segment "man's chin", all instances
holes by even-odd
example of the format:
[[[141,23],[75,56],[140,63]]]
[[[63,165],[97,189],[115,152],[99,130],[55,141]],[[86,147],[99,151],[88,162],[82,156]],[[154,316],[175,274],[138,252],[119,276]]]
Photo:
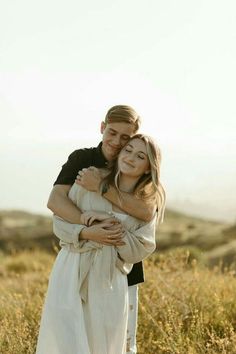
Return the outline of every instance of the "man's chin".
[[[109,160],[113,160],[117,158],[120,151],[121,150],[116,149],[112,149],[111,147],[107,149],[106,148],[106,152],[105,150],[104,153],[107,159]]]
[[[109,160],[115,160],[117,158],[118,154],[118,151],[117,153],[113,153],[109,154]]]

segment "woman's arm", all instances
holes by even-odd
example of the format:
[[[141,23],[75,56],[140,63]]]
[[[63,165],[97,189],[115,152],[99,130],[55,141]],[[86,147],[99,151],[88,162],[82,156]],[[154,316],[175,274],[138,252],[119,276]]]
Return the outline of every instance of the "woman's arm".
[[[80,234],[82,230],[86,227],[86,225],[78,224],[72,224],[64,220],[56,215],[53,215],[53,231],[56,236],[63,242],[73,244],[75,248],[79,247],[80,243]]]
[[[148,256],[154,251],[156,247],[155,237],[156,215],[151,221],[143,226],[135,230],[125,231],[123,241],[124,239],[125,245],[123,246],[118,246],[117,249],[119,255],[122,260],[128,263],[137,263],[142,260]]]
[[[75,248],[82,247],[86,241],[92,241],[107,245],[124,245],[123,236],[124,236],[123,231],[122,225],[114,218],[112,218],[108,213],[106,219],[104,219],[105,215],[104,213],[94,213],[96,220],[101,214],[102,220],[98,224],[89,226],[76,224],[71,224],[55,215],[53,215],[53,231],[56,236],[63,242],[73,244]],[[92,215],[92,212],[89,213]]]
[[[121,234],[121,224],[113,217],[108,213],[91,211],[93,212],[87,212],[80,214],[80,223],[70,223],[56,215],[53,215],[53,231],[56,236],[63,242],[74,244],[74,247],[78,247],[83,245],[85,240],[95,241],[102,244],[111,245],[116,245],[114,244],[122,245],[124,244],[122,240],[123,234]],[[76,207],[78,195],[78,187],[75,183],[71,188],[69,192],[69,196],[68,200]],[[90,226],[96,220],[102,222],[95,226],[91,227],[86,227],[86,225]],[[84,193],[88,192],[83,188],[80,192],[80,197],[82,197]],[[107,240],[108,235],[112,235],[112,239]]]
[[[128,214],[132,216],[147,222],[151,221],[157,209],[156,203],[150,204],[143,200],[137,198],[133,195],[129,193],[121,192],[119,196],[117,189],[109,185],[104,191],[102,195],[113,204],[114,204]],[[100,193],[100,186],[102,179],[99,169],[92,167],[81,170],[79,177],[79,179],[77,175],[76,183],[81,186],[90,191]],[[122,199],[122,204],[120,203]]]

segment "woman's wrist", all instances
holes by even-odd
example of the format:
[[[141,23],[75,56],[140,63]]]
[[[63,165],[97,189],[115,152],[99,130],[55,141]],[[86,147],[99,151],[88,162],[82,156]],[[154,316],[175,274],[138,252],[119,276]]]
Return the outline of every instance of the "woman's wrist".
[[[88,227],[85,226],[81,231],[79,235],[79,240],[86,240],[90,239],[88,237]]]

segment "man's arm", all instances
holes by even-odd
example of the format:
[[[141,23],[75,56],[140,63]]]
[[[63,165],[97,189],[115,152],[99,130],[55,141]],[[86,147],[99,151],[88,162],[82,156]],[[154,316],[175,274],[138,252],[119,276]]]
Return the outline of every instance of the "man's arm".
[[[52,190],[48,201],[47,206],[54,214],[71,223],[76,224],[81,224],[81,212],[79,208],[73,203],[71,199],[69,199],[68,194],[71,187],[70,185],[55,185]]]
[[[129,193],[121,192],[121,198],[115,187],[110,186],[102,195],[108,200],[124,211],[128,214],[147,222],[151,221],[155,213],[157,208],[156,204],[147,204],[147,202],[141,199],[137,199],[136,197]],[[102,178],[101,177],[98,169],[94,167],[88,167],[90,168],[85,168],[81,171],[80,171],[76,181],[76,183],[80,185],[86,189],[90,191],[100,192],[100,186]]]
[[[77,224],[81,224],[80,215],[81,217],[81,212],[73,202],[68,196],[69,191],[74,182],[79,169],[86,165],[86,161],[91,159],[90,154],[87,150],[83,149],[79,149],[72,152],[69,156],[67,162],[63,165],[61,170],[55,182],[48,201],[47,206],[54,214],[71,223]]]
[[[156,211],[157,206],[154,204],[147,204],[144,200],[140,199],[138,199],[133,195],[128,193],[122,192],[121,191],[119,196],[117,190],[114,186],[109,186],[107,192],[103,193],[103,196],[113,204],[114,204],[128,214],[147,222],[151,221]]]
[[[126,244],[122,240],[124,236],[123,227],[119,224],[114,224],[110,217],[97,224],[90,226],[69,223],[55,215],[53,215],[53,232],[63,243],[72,244],[76,247],[83,247],[84,243],[83,241],[93,241],[101,243],[105,245],[121,246]]]
[[[110,219],[106,221],[108,230],[105,232],[100,233],[92,228],[89,228],[82,225],[81,215],[82,215],[80,210],[73,202],[68,196],[69,191],[72,186],[66,185],[55,185],[53,188],[49,198],[47,206],[55,215],[53,219],[54,231],[55,235],[59,237],[62,241],[66,242],[70,239],[72,239],[74,244],[79,242],[81,240],[93,240],[100,243],[108,245],[120,245],[124,244],[121,239],[119,225],[114,225],[114,220]],[[60,224],[69,227],[69,231],[73,230],[73,232],[67,232],[66,239],[65,237],[66,231],[65,233],[66,228],[61,228],[61,234],[58,233],[59,228],[56,228],[55,219]],[[113,237],[109,240],[104,239],[104,237],[107,237],[107,233]],[[104,221],[101,224],[99,231],[101,231]],[[56,217],[58,216],[62,219],[60,220]]]

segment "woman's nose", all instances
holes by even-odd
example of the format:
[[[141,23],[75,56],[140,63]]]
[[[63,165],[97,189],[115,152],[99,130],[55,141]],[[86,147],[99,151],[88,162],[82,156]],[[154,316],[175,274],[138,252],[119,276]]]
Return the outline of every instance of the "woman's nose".
[[[134,155],[133,154],[129,154],[127,157],[128,162],[129,161],[133,161],[134,159]]]

